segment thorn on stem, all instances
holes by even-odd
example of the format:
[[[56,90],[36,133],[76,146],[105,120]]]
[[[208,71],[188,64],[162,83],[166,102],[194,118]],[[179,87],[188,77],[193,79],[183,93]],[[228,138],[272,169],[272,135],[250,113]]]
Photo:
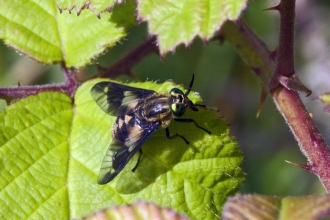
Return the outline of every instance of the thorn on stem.
[[[277,53],[278,48],[277,48],[273,51],[269,51],[270,56],[274,61],[276,59]]]
[[[307,97],[313,92],[310,90],[305,86],[304,86],[300,80],[297,75],[293,74],[289,77],[283,76],[283,75],[278,77],[279,83],[286,88],[290,90],[296,91],[298,92],[302,92],[306,94],[306,98]]]
[[[295,163],[287,160],[284,161],[290,164],[294,165],[303,169],[313,172],[312,165],[307,165]]]
[[[252,66],[248,67],[257,75],[259,76],[261,72],[261,69],[258,67],[250,67]]]
[[[266,11],[275,10],[280,11],[280,3],[279,5],[268,8],[262,10],[262,11]]]
[[[256,118],[258,118],[264,105],[265,101],[267,97],[267,92],[265,88],[263,86],[262,88],[261,95],[258,108],[256,116]]]

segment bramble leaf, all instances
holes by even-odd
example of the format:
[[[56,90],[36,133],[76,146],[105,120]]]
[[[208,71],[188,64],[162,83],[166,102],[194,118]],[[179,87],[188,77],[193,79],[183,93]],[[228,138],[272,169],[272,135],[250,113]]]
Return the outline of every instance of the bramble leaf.
[[[191,142],[188,146],[180,139],[168,140],[163,129],[159,129],[142,147],[143,153],[138,167],[134,173],[130,171],[137,161],[137,154],[113,181],[105,185],[97,185],[97,179],[103,158],[111,140],[111,128],[115,118],[104,113],[97,105],[90,95],[90,88],[101,79],[85,82],[77,91],[73,107],[71,99],[65,94],[54,92],[46,92],[23,99],[13,104],[0,114],[1,139],[0,152],[1,163],[0,172],[1,176],[0,189],[0,217],[7,219],[33,219],[37,218],[60,219],[78,218],[112,205],[130,204],[140,200],[153,202],[162,207],[169,207],[194,219],[213,219],[221,214],[222,206],[227,196],[237,191],[244,178],[244,174],[239,166],[242,161],[242,154],[238,148],[237,141],[229,136],[229,129],[226,123],[219,118],[217,111],[202,108],[197,112],[188,110],[183,117],[195,119],[199,124],[212,132],[210,135],[191,124],[172,122],[169,128],[171,133],[179,133]],[[129,83],[130,86],[141,87],[158,91],[167,92],[174,87],[183,88],[171,82],[160,84],[147,82],[143,83]],[[193,102],[200,102],[199,95],[190,92],[190,97]]]
[[[301,197],[287,197],[285,198],[269,196],[257,195],[239,195],[228,199],[224,207],[224,210],[222,216],[223,219],[272,219],[287,220],[296,219],[303,220],[320,219],[327,216],[329,217],[330,211],[330,196],[320,196],[316,195]]]
[[[1,130],[0,139],[0,157],[1,161],[0,166],[0,219],[68,219],[70,214],[69,207],[70,206],[66,184],[68,177],[68,163],[70,155],[70,151],[69,138],[73,114],[71,100],[68,96],[61,93],[51,92],[48,92],[23,99],[11,105],[4,111],[0,113],[0,126]]]
[[[164,54],[175,49],[179,44],[184,43],[187,47],[197,35],[206,41],[210,39],[226,20],[236,20],[240,16],[241,12],[246,6],[247,0],[232,0],[228,1],[222,0],[184,0],[180,1],[172,0],[138,0],[138,14],[141,19],[148,22],[149,32],[151,34],[157,35],[161,55]]]
[[[120,220],[125,219],[146,220],[155,220],[153,219],[162,220],[188,220],[188,218],[178,214],[174,211],[169,208],[162,208],[152,203],[146,203],[140,201],[133,205],[113,206],[103,210],[94,213],[90,215],[83,218],[85,220],[96,220],[100,219],[105,220]]]
[[[195,37],[197,36],[201,37],[204,41],[208,41],[221,27],[226,20],[234,20],[238,19],[242,11],[246,8],[247,0],[193,0],[195,1],[187,0],[178,1],[172,0],[137,0],[137,9],[139,20],[148,22],[149,34],[158,36],[158,44],[160,52],[163,55],[170,51],[174,51],[176,47],[180,44],[190,45]],[[111,8],[116,2],[120,3],[123,1],[111,1],[97,0],[93,1],[81,0],[57,0],[58,4],[61,9],[75,10],[79,12],[87,6],[97,15],[106,10],[110,10]]]
[[[109,48],[113,46],[127,34],[126,29],[135,24],[135,18],[134,14],[135,6],[133,1],[126,1],[120,6],[115,6],[112,13],[106,13],[99,19],[89,10],[84,10],[79,16],[71,14],[67,11],[60,12],[56,4],[53,0],[34,1],[18,1],[4,0],[0,8],[0,38],[8,45],[20,52],[44,64],[64,63],[66,67],[72,67],[79,68],[88,64],[102,54]]]

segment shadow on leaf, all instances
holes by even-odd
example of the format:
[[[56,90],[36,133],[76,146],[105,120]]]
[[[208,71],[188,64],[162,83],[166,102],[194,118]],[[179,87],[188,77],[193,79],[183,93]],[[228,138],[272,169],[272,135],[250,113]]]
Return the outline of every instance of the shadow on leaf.
[[[202,130],[195,127],[193,123],[186,123],[172,122],[169,128],[171,134],[180,133],[191,143],[187,146],[182,139],[178,138],[171,140],[167,139],[165,133],[165,129],[159,129],[142,147],[143,154],[136,170],[133,173],[131,170],[135,165],[137,161],[138,155],[135,155],[127,168],[123,170],[116,184],[116,189],[119,193],[126,194],[136,193],[149,186],[150,184],[155,183],[157,178],[169,172],[173,172],[173,167],[182,162],[194,160],[200,152],[200,150],[210,147],[212,143],[207,141],[209,134]],[[219,136],[226,133],[227,125],[223,122],[223,126],[218,123],[213,123],[214,119],[206,119],[203,114],[207,111],[194,112],[188,111],[183,118],[194,118],[198,124],[212,132],[211,135]]]

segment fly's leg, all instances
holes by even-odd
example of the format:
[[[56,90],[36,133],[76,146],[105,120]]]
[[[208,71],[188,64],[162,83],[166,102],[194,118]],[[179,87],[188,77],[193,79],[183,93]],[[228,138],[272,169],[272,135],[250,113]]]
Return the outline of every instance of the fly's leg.
[[[179,137],[184,140],[187,145],[189,144],[189,141],[185,140],[187,139],[181,135],[177,134],[171,135],[168,128],[165,129],[166,133],[166,137],[169,139],[173,139]]]
[[[180,122],[186,123],[190,123],[193,122],[197,128],[201,129],[202,130],[203,130],[209,134],[211,134],[211,132],[204,128],[198,125],[197,122],[193,119],[186,119],[176,118],[173,120]]]
[[[131,170],[132,172],[136,172],[134,171],[136,170],[141,159],[142,154],[142,150],[140,147],[139,152],[139,154],[138,159],[135,165]]]

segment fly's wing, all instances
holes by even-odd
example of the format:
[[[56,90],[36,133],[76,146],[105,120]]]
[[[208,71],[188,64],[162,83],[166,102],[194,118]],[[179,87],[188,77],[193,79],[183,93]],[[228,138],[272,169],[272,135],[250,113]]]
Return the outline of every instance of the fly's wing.
[[[98,180],[98,184],[105,184],[109,182],[115,178],[127,164],[134,155],[141,147],[144,142],[158,129],[160,125],[159,122],[152,123],[138,120],[134,114],[118,117],[113,127],[113,139],[107,151],[102,163]]]
[[[149,96],[156,93],[155,91],[151,90],[142,89],[126,86],[120,84],[109,82],[100,82],[93,86],[91,90],[91,95],[96,102],[102,110],[111,115],[116,116],[122,116],[130,113],[139,102]]]

